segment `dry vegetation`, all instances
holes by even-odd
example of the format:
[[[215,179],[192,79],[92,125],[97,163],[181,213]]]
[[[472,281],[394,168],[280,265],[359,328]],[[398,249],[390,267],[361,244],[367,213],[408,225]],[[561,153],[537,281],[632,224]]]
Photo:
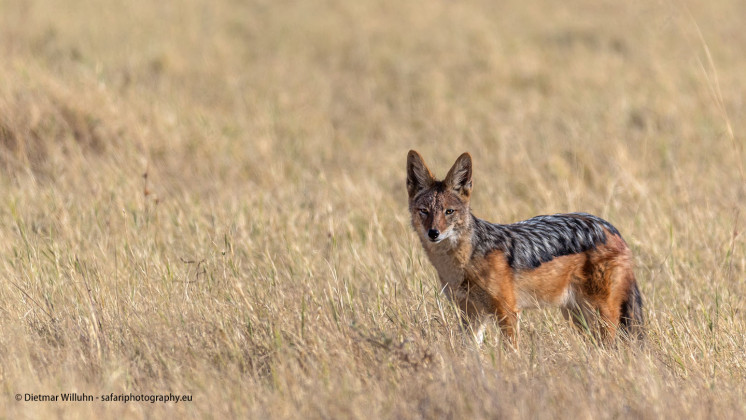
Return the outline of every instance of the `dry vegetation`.
[[[125,2],[0,0],[0,387],[0,418],[96,418],[177,416],[183,418],[554,418],[744,418],[746,414],[746,270],[744,157],[746,38],[744,1],[693,2],[351,1],[129,1]],[[475,155],[474,213],[491,221],[511,222],[538,214],[582,210],[608,218],[622,231],[635,254],[649,331],[644,347],[601,348],[572,330],[553,309],[525,314],[519,354],[503,349],[495,326],[481,349],[463,342],[451,306],[439,296],[436,276],[409,227],[404,184],[405,154],[411,147],[420,151],[441,177],[461,151]],[[14,402],[15,393],[62,393],[192,393],[191,404]]]

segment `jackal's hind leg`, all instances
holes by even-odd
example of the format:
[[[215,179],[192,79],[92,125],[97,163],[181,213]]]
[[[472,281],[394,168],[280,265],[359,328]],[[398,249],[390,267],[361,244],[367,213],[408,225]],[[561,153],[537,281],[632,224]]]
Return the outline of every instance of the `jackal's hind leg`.
[[[583,302],[570,307],[562,308],[562,313],[567,320],[572,321],[575,327],[582,333],[589,334],[602,343],[609,343],[613,341],[616,334],[617,325],[613,321],[613,315],[609,311],[605,311],[603,307],[596,307],[587,302]]]

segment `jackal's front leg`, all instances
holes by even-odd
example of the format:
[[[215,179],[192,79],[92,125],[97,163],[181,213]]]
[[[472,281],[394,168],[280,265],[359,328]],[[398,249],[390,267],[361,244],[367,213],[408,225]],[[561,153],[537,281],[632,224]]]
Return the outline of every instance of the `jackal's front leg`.
[[[498,324],[507,343],[516,350],[518,347],[518,313],[514,304],[512,305],[504,299],[495,299],[483,289],[477,286],[472,285],[464,295],[465,299],[459,303],[462,310],[465,329],[473,334],[477,343],[482,344],[487,321],[493,317],[497,320]]]
[[[463,333],[468,336],[472,337],[479,346],[483,341],[486,322],[490,314],[488,308],[485,304],[482,294],[477,292],[476,288],[470,286],[465,282],[454,288],[447,286],[443,289],[456,305],[459,309],[459,316]]]
[[[471,307],[472,310],[462,311],[462,325],[465,332],[470,333],[478,344],[482,344],[484,340],[484,336],[489,320],[494,319],[498,322],[503,338],[513,349],[518,350],[519,342],[519,314],[515,312],[503,311],[496,311],[490,312],[486,310]]]
[[[488,313],[481,311],[470,311],[469,315],[467,311],[462,310],[461,317],[461,323],[464,334],[473,338],[477,345],[481,345],[483,343],[487,322],[490,317]]]
[[[495,314],[502,333],[507,342],[517,351],[519,347],[519,313],[504,305],[496,307]]]

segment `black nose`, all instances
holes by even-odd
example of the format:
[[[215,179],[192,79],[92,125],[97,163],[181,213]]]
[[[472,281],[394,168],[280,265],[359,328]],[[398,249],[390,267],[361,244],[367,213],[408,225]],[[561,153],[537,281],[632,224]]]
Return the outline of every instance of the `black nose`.
[[[428,231],[428,235],[431,240],[436,240],[440,233],[437,229],[431,229]]]

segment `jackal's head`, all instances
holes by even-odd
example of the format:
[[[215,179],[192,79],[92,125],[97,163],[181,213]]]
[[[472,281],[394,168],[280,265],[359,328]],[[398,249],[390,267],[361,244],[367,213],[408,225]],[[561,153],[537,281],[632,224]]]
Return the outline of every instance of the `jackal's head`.
[[[470,225],[471,218],[469,205],[472,186],[472,163],[471,156],[467,153],[462,154],[456,161],[448,173],[445,179],[441,181],[436,180],[424,162],[420,154],[412,150],[408,153],[407,162],[407,188],[413,227],[424,243],[438,243],[448,239],[454,244]]]

